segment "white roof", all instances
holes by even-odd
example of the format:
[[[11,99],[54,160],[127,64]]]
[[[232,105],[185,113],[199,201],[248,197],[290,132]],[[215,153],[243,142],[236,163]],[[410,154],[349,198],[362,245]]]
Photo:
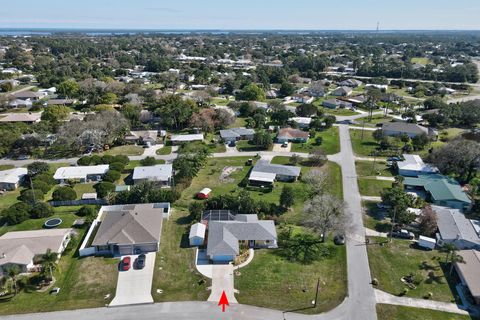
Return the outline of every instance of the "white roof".
[[[419,237],[419,241],[423,241],[432,243],[436,244],[436,239],[420,235]]]
[[[144,179],[152,181],[169,181],[172,176],[172,164],[158,164],[160,165],[138,167],[134,168],[133,176],[133,180],[137,180]]]
[[[212,190],[209,188],[204,188],[198,193],[208,195]]]
[[[57,180],[66,179],[85,179],[89,175],[102,175],[106,173],[109,169],[109,165],[98,165],[94,166],[82,166],[62,167],[58,168],[54,174],[53,178]]]
[[[294,122],[300,124],[305,124],[309,125],[311,122],[313,120],[309,117],[293,117],[289,119]]]
[[[82,200],[91,199],[97,199],[97,193],[83,193],[82,198]]]
[[[196,224],[192,225],[189,233],[189,238],[197,237],[204,238],[205,238],[206,227],[204,224],[200,223],[194,223]]]
[[[185,135],[172,135],[171,137],[171,141],[186,141],[184,142],[193,141],[202,141],[204,138],[203,134],[189,134]]]
[[[427,173],[434,173],[438,172],[438,169],[432,166],[425,164],[419,155],[415,155],[405,154],[403,156],[405,160],[397,162],[397,167],[398,165],[399,170],[403,170],[416,171]]]
[[[13,168],[15,169],[3,170],[5,171],[0,171],[0,182],[3,183],[18,183],[22,177],[28,174],[28,170],[25,168]]]
[[[276,174],[274,173],[263,172],[257,171],[252,171],[250,175],[249,180],[257,181],[268,182],[273,183],[276,177]]]

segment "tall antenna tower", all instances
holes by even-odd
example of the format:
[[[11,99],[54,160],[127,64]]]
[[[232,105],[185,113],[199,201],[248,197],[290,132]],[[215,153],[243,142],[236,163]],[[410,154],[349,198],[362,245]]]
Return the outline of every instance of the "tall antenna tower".
[[[378,35],[380,27],[380,22],[377,22],[376,32]]]

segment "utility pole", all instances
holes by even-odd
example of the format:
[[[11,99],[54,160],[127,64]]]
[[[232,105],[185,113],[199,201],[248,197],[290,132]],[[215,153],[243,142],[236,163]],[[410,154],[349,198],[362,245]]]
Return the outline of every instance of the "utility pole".
[[[320,279],[318,277],[317,282],[316,290],[315,299],[313,304],[313,308],[316,308],[317,304],[317,302],[319,290]]]
[[[30,175],[29,176],[31,189],[32,189],[33,203],[35,206],[36,202],[35,191],[33,185],[32,179]]]
[[[392,242],[393,234],[394,225],[396,217],[397,209],[398,208],[394,207],[393,216],[393,218],[391,222],[391,229],[389,242]]]

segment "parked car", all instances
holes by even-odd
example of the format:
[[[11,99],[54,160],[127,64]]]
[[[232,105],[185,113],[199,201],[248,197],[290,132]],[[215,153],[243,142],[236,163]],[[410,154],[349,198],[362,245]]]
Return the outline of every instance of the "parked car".
[[[334,237],[334,243],[337,245],[344,245],[345,243],[345,235],[341,234],[339,234]]]
[[[253,163],[253,158],[252,160],[251,158],[247,160],[246,163],[247,166],[251,166]]]
[[[18,160],[26,160],[30,159],[30,156],[28,155],[19,155],[17,159]]]
[[[287,148],[288,146],[288,142],[283,142],[281,146],[283,148]]]
[[[123,258],[121,264],[123,265],[121,266],[123,271],[128,271],[130,269],[131,265],[131,258],[128,256],[127,256]]]
[[[54,287],[49,293],[53,295],[55,295],[59,293],[60,289],[59,287]]]
[[[141,254],[137,257],[136,262],[136,268],[139,269],[143,269],[145,266],[146,255],[145,254]]]
[[[400,230],[391,232],[391,236],[397,238],[413,240],[415,237],[413,233],[408,231],[409,230],[402,229]],[[390,236],[390,233],[389,234]]]
[[[393,157],[389,157],[388,156],[387,161],[395,162],[398,161],[402,161],[402,159],[400,157],[396,156],[391,156]]]

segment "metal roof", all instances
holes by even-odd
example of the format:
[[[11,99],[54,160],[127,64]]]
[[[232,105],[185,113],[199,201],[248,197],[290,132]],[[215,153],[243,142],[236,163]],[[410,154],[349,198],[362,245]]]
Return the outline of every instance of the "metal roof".
[[[437,223],[440,234],[443,240],[451,241],[456,240],[462,240],[470,242],[475,244],[480,245],[480,237],[475,228],[471,220],[467,219],[464,214],[459,211],[461,210],[437,206],[432,206],[436,214],[437,218]]]
[[[145,179],[151,181],[168,181],[171,179],[173,170],[172,164],[161,164],[153,166],[147,166],[135,167],[134,170],[132,180],[140,180]]]

